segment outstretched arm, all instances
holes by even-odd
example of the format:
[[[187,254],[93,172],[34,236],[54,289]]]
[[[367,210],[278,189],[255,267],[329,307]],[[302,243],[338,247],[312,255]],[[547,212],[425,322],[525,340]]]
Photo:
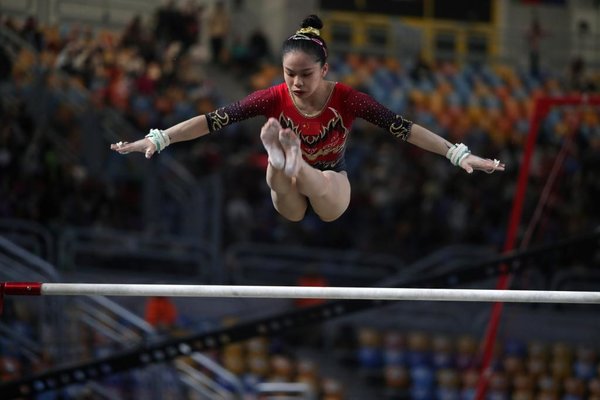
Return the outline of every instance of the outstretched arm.
[[[423,149],[449,158],[449,151],[455,146],[443,138],[421,126],[413,123],[410,133],[407,139],[408,142]],[[469,173],[471,173],[475,170],[480,170],[491,173],[497,170],[504,171],[505,165],[495,160],[484,159],[469,153],[460,161],[459,166]]]
[[[452,144],[440,136],[413,122],[407,141],[412,144],[417,146],[423,149],[440,155],[445,156],[447,152],[452,146]]]
[[[182,122],[162,131],[162,135],[167,135],[169,143],[173,143],[192,140],[204,135],[209,132],[206,115],[201,115]],[[144,153],[146,158],[150,158],[157,150],[156,145],[147,137],[132,143],[122,142],[111,144],[110,148],[122,154],[126,154],[132,152],[140,152]]]
[[[394,136],[428,151],[447,157],[454,165],[459,166],[470,174],[475,170],[480,170],[491,173],[497,170],[504,171],[505,165],[497,160],[483,159],[470,153],[465,145],[453,145],[438,135],[421,126],[403,118],[390,110],[366,94],[352,89],[348,95],[346,104],[357,116],[383,128]]]
[[[123,154],[131,152],[141,152],[145,154],[146,158],[150,158],[155,152],[161,151],[167,146],[172,143],[192,140],[240,121],[259,115],[265,115],[274,100],[273,91],[269,89],[256,91],[243,99],[211,112],[207,114],[194,117],[162,131],[154,129],[144,138],[132,143],[122,142],[111,144],[111,149]]]

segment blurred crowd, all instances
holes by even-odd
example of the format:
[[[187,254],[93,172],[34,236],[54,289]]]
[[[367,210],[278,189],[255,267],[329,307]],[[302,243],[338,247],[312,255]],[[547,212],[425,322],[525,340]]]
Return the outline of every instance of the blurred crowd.
[[[243,123],[192,143],[170,147],[168,152],[198,178],[218,173],[225,194],[223,208],[224,247],[242,241],[326,247],[392,253],[409,262],[445,245],[466,243],[502,248],[522,154],[536,98],[594,91],[600,87],[599,74],[583,74],[579,67],[569,71],[522,71],[511,66],[436,64],[423,59],[403,60],[355,54],[332,55],[330,78],[363,90],[395,111],[455,142],[464,142],[478,155],[500,159],[508,165],[505,173],[467,175],[445,159],[419,150],[362,121],[355,122],[346,156],[353,194],[348,212],[335,223],[323,223],[311,212],[300,224],[283,221],[273,208],[264,176],[267,159],[255,125]],[[147,227],[142,215],[144,160],[114,155],[108,151],[109,141],[126,133],[108,136],[102,120],[112,112],[134,128],[126,139],[140,138],[151,128],[164,128],[234,100],[221,91],[207,72],[211,63],[230,74],[231,82],[248,92],[282,81],[280,68],[263,33],[255,30],[247,39],[234,35],[226,9],[205,10],[190,3],[181,8],[168,1],[149,22],[135,17],[123,32],[95,31],[86,26],[39,26],[33,17],[24,21],[2,18],[2,26],[24,40],[31,49],[7,46],[0,48],[0,218],[25,218],[59,230],[64,226],[105,227],[140,232]],[[600,107],[583,104],[576,107],[555,107],[542,122],[525,203],[523,231],[531,231],[533,242],[547,242],[596,228],[600,221],[600,174]],[[383,365],[382,339],[364,333],[362,339],[367,350],[359,349],[365,369],[374,366],[396,395],[408,395],[412,378],[406,363]],[[423,380],[447,382],[455,391],[469,376],[450,371],[437,378],[430,368],[436,356],[429,352]],[[304,371],[312,380],[314,369],[265,356],[254,367],[282,368],[285,373]],[[596,393],[598,379],[576,377],[570,384],[575,392]],[[19,376],[22,370],[12,355],[2,359],[3,380]],[[227,351],[233,366],[248,349],[232,345]],[[508,376],[500,376],[496,381],[501,389],[532,382],[511,382]],[[533,355],[520,347],[516,356],[521,369]],[[416,339],[415,346],[426,346],[428,352],[438,343]],[[392,354],[398,356],[400,342],[391,343]],[[210,51],[203,51],[200,43],[209,43]],[[556,171],[556,181],[550,181],[551,171]],[[556,157],[563,148],[565,159]],[[536,209],[543,211],[533,219]]]
[[[559,71],[544,71],[535,75],[509,66],[436,64],[423,59],[403,60],[355,54],[331,56],[331,79],[345,82],[372,95],[388,107],[454,142],[464,142],[478,155],[500,159],[508,165],[506,173],[466,175],[442,158],[400,142],[362,121],[355,122],[346,156],[353,192],[349,211],[338,221],[326,225],[311,213],[300,223],[287,223],[274,212],[264,178],[266,159],[255,126],[241,124],[184,146],[175,144],[168,151],[198,177],[218,172],[225,190],[223,221],[225,245],[241,240],[391,252],[411,261],[441,246],[457,242],[502,247],[524,143],[531,121],[533,104],[539,96],[575,94],[570,75]],[[226,10],[212,10],[220,20],[207,42],[213,43],[211,57],[200,51],[201,27],[204,10],[188,5],[180,10],[170,3],[159,9],[150,23],[135,17],[120,35],[79,25],[40,27],[32,17],[20,23],[4,18],[3,25],[18,34],[38,52],[18,51],[10,60],[12,73],[3,82],[0,167],[3,173],[0,216],[32,219],[46,224],[109,227],[132,230],[145,229],[139,206],[144,196],[140,177],[122,168],[123,161],[108,152],[108,141],[103,138],[97,115],[106,110],[120,114],[134,128],[138,138],[154,127],[164,128],[234,100],[222,93],[206,71],[211,61],[230,71],[232,83],[250,91],[282,81],[280,70],[263,35],[257,31],[245,40],[230,34]],[[532,177],[525,205],[524,224],[528,224],[562,146],[569,147],[540,218],[533,227],[535,240],[551,240],[596,227],[600,218],[593,200],[598,198],[600,183],[593,172],[599,161],[600,129],[598,107],[555,107],[542,124],[542,132],[533,158]],[[588,90],[598,86],[597,74],[584,77]],[[252,65],[254,70],[240,76],[239,65]],[[82,153],[95,155],[99,160],[80,158]],[[214,45],[214,35],[220,35],[223,43]]]
[[[143,226],[140,213],[141,179],[120,166],[108,153],[108,143],[101,124],[107,110],[118,113],[123,121],[141,133],[154,126],[165,126],[214,108],[213,91],[202,75],[202,70],[193,65],[191,49],[197,39],[198,27],[193,10],[178,10],[169,5],[156,11],[156,26],[144,26],[139,18],[134,18],[121,35],[110,32],[93,32],[90,27],[76,24],[67,28],[55,26],[39,27],[33,17],[21,22],[8,18],[3,21],[4,26],[23,38],[34,50],[6,48],[3,52],[10,74],[2,76],[2,117],[0,167],[7,178],[2,180],[2,192],[8,194],[0,199],[0,214],[4,217],[31,219],[48,225],[105,226],[136,231]],[[123,125],[123,133],[130,131]],[[117,138],[122,132],[115,132]]]
[[[468,335],[453,336],[439,333],[427,332],[404,332],[394,329],[384,330],[363,326],[354,331],[354,345],[340,348],[345,357],[353,360],[359,373],[368,382],[377,383],[376,387],[382,387],[380,399],[444,399],[465,400],[474,398],[478,382],[479,341]],[[490,379],[486,399],[550,400],[555,399],[571,400],[600,399],[600,378],[597,349],[589,345],[574,345],[559,341],[548,343],[533,339],[529,343],[520,340],[506,339],[497,344],[495,361]]]

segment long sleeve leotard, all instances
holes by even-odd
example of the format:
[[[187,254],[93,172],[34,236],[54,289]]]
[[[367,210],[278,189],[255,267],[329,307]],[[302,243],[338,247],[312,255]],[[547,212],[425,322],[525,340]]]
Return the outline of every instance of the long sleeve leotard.
[[[328,101],[319,114],[308,116],[298,110],[293,101],[286,85],[283,83],[267,89],[256,91],[245,98],[207,114],[208,127],[211,132],[240,121],[260,115],[276,118],[284,128],[290,128],[300,139],[303,158],[310,165],[321,170],[331,170],[340,171],[345,170],[344,154],[349,132],[355,118],[361,118],[384,129],[396,137],[407,140],[411,132],[412,122],[398,115],[379,103],[370,96],[341,83],[336,83]]]

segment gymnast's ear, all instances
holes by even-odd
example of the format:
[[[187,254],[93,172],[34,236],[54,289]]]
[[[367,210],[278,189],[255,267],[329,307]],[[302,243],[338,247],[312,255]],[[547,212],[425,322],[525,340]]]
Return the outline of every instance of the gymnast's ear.
[[[323,79],[326,75],[329,69],[329,67],[328,63],[325,63],[322,68],[321,71],[322,77]]]

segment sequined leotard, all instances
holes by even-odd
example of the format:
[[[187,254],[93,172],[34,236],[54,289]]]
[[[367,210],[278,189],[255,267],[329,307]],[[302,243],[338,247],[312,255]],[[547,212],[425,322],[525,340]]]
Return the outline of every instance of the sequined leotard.
[[[299,111],[294,104],[286,84],[284,83],[266,89],[257,91],[243,99],[206,114],[210,132],[218,130],[228,125],[259,115],[276,118],[284,128],[289,128],[300,138],[303,157],[308,164],[321,170],[331,170],[340,171],[345,170],[344,154],[348,135],[354,119],[361,118],[386,130],[395,136],[405,140],[409,137],[412,123],[393,112],[379,103],[370,96],[341,83],[336,83],[330,96],[322,111],[314,116],[306,116]]]

